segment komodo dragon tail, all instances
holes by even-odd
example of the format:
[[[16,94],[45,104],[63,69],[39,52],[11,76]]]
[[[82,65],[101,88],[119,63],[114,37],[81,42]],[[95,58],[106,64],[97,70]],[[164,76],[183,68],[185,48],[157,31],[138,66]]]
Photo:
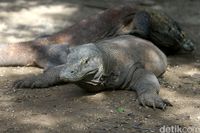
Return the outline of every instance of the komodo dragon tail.
[[[0,45],[0,66],[35,66],[40,67],[46,69],[53,66],[61,64],[66,61],[67,54],[69,53],[69,47],[67,44],[43,45],[42,45],[35,40],[35,41],[26,42],[13,44],[4,44]]]
[[[23,44],[1,44],[0,47],[0,66],[26,66],[35,65],[35,62],[38,57],[38,53],[39,51],[42,52],[42,49],[39,47],[43,47],[42,46],[30,44],[31,45]]]

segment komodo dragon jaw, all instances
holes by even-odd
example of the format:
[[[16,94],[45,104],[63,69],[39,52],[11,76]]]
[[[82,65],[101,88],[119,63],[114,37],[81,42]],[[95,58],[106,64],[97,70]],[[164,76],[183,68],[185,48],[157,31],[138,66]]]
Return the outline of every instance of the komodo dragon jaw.
[[[70,69],[67,65],[66,68],[67,69],[63,69],[60,74],[60,79],[66,82],[75,82],[83,80],[86,78],[88,77],[86,76],[95,75],[97,73],[98,69],[98,68],[90,70],[89,69],[84,71],[79,70],[71,68],[73,69]],[[82,72],[79,72],[80,71]]]
[[[190,52],[194,51],[195,47],[193,42],[192,41],[188,39],[189,40],[184,39],[186,40],[183,40],[182,45],[184,51],[186,51]]]
[[[184,51],[190,53],[195,50],[195,45],[192,40],[188,38],[185,32],[181,31],[181,29],[179,29],[174,32],[180,32],[180,37],[177,37],[175,38],[177,42],[181,47],[181,49],[179,50]],[[176,35],[177,34],[173,35],[176,36]]]

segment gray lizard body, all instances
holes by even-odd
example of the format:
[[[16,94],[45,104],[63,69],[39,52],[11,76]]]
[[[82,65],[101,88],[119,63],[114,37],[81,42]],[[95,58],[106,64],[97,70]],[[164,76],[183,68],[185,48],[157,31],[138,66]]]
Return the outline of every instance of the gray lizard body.
[[[66,28],[59,32],[54,34],[36,39],[32,41],[16,43],[17,44],[8,45],[8,44],[0,46],[0,66],[14,66],[18,65],[25,66],[29,65],[34,66],[38,66],[46,69],[52,66],[62,64],[62,59],[60,62],[59,58],[55,58],[54,54],[61,53],[62,55],[63,51],[62,48],[54,46],[44,46],[50,44],[62,44],[66,45],[70,47],[77,46],[81,45],[85,43],[94,43],[100,40],[121,35],[129,34],[143,38],[151,41],[163,51],[167,53],[175,53],[181,49],[183,49],[190,52],[194,50],[194,45],[190,39],[185,34],[176,22],[167,15],[159,11],[154,10],[150,9],[142,9],[136,6],[129,5],[125,5],[108,9],[101,13],[91,17],[83,20],[71,26]]]
[[[96,92],[105,90],[120,89],[133,90],[137,92],[138,98],[141,104],[164,109],[167,105],[171,105],[168,101],[161,98],[158,95],[160,87],[157,77],[161,75],[165,72],[167,66],[167,62],[166,57],[159,49],[150,42],[130,35],[124,35],[120,36],[95,43],[86,44],[79,46],[71,48],[67,51],[68,55],[65,64],[60,65],[46,70],[43,74],[36,76],[20,80],[15,82],[14,86],[17,88],[25,87],[23,88],[39,88],[48,87],[56,84],[65,82],[66,83],[72,82],[91,92]]]

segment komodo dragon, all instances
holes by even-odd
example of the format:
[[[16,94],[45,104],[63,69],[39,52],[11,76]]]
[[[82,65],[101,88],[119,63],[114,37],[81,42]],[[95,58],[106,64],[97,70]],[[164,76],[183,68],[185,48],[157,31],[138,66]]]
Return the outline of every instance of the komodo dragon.
[[[80,45],[86,43],[91,43],[107,38],[125,34],[129,34],[141,37],[151,41],[155,44],[165,52],[171,52],[183,49],[187,51],[192,51],[194,48],[192,41],[188,39],[184,32],[180,28],[177,23],[165,14],[159,11],[156,11],[151,9],[147,10],[141,9],[135,6],[121,6],[106,10],[101,13],[81,21],[62,31],[54,34],[31,41],[18,43],[10,45],[0,45],[0,66],[29,66],[38,66],[42,68],[47,68],[51,66],[56,63],[61,63],[57,58],[52,58],[52,54],[56,52],[62,53],[62,49],[53,49],[57,47],[45,46],[43,45],[50,44],[65,44],[69,46],[75,46]]]
[[[64,82],[67,83],[71,82],[76,84],[90,92],[96,92],[105,90],[122,89],[133,90],[137,92],[138,98],[140,103],[145,106],[150,106],[154,108],[158,108],[165,109],[167,105],[171,105],[168,100],[164,100],[158,96],[160,86],[157,77],[161,75],[165,72],[167,66],[167,62],[166,57],[157,47],[150,42],[130,35],[123,35],[117,37],[105,40],[95,43],[90,43],[67,49],[66,53],[68,54],[67,59],[65,64],[59,65],[51,68],[47,70],[42,74],[35,76],[16,81],[14,84],[14,88],[42,88],[47,87]],[[63,48],[65,45],[56,45]]]

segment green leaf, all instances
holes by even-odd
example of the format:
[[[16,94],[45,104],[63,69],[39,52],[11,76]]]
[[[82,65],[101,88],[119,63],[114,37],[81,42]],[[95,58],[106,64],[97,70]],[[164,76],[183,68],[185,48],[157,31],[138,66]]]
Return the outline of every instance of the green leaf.
[[[119,106],[116,110],[117,112],[122,113],[124,112],[124,108],[120,107]]]

